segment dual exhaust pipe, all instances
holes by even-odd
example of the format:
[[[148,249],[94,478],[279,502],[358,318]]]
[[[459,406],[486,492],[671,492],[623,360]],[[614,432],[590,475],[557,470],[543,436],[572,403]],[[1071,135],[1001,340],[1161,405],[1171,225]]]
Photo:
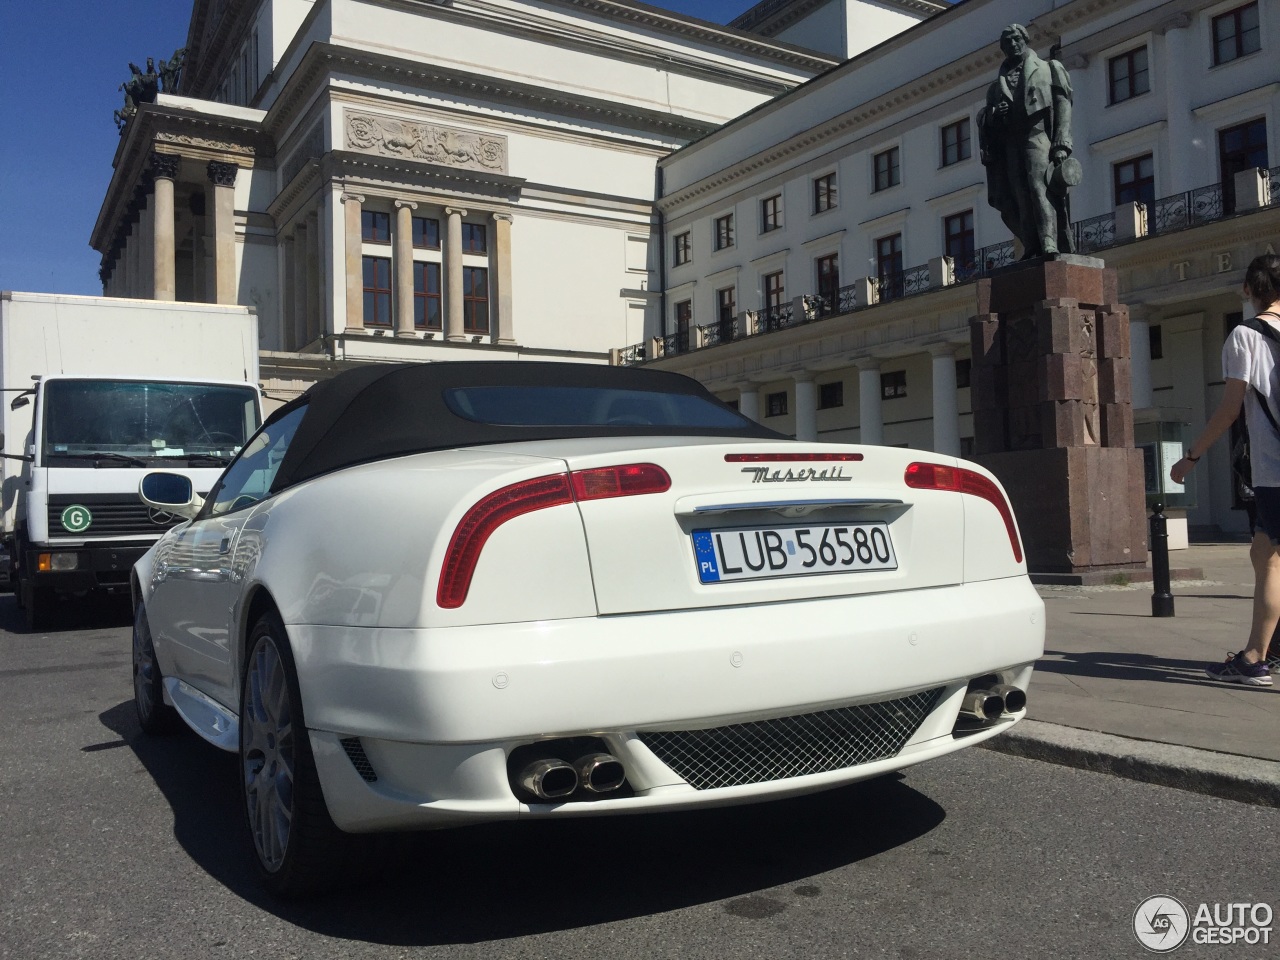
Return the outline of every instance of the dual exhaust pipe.
[[[988,688],[971,690],[966,693],[959,712],[961,717],[985,722],[999,719],[1003,716],[1020,712],[1027,706],[1026,692],[1010,684],[998,684]]]
[[[605,794],[619,789],[625,782],[625,771],[621,762],[609,754],[596,752],[585,755],[572,764],[556,758],[542,758],[529,763],[518,776],[519,784],[524,790],[542,800],[556,800],[571,796],[580,787],[593,794]]]

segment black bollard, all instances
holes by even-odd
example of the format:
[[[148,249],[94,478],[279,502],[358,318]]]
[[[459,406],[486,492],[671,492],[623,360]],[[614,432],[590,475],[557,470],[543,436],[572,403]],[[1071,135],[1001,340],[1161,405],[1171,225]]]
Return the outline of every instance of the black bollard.
[[[1152,617],[1175,617],[1174,600],[1171,589],[1168,546],[1167,522],[1163,512],[1163,503],[1156,501],[1150,521],[1150,532],[1154,591],[1152,597]]]

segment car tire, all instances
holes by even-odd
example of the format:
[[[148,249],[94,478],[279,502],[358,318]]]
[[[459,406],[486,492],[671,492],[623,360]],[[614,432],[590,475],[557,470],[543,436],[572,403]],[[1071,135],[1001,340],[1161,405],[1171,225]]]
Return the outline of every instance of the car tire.
[[[250,633],[242,674],[240,702],[240,778],[243,807],[259,873],[266,889],[277,897],[290,898],[320,892],[334,885],[350,855],[352,837],[335,827],[324,800],[304,720],[297,673],[282,620],[273,612],[260,617]]]
[[[145,734],[156,736],[171,734],[179,730],[180,722],[176,710],[164,701],[163,678],[157,660],[145,607],[140,601],[135,610],[132,641],[132,672],[135,710],[140,727]]]

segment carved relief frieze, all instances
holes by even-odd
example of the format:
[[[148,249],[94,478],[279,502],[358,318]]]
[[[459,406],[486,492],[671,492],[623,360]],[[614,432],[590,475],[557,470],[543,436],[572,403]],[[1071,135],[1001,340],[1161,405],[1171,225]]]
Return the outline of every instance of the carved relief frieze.
[[[253,149],[242,143],[220,140],[182,133],[159,132],[154,135],[154,141],[160,143],[170,143],[197,147],[229,153],[236,153],[248,156],[253,156]]]
[[[345,115],[346,144],[349,149],[385,156],[420,160],[453,167],[507,173],[507,140],[505,136],[468,131],[427,123],[404,120],[365,112],[347,111]]]

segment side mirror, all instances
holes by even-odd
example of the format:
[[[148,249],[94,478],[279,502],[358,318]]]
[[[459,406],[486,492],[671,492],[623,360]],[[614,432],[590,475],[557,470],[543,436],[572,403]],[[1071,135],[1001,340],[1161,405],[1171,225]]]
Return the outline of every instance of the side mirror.
[[[10,406],[11,410],[16,410],[30,403],[30,394],[20,394],[11,401]]]
[[[187,519],[193,518],[200,512],[205,500],[195,493],[192,481],[188,477],[181,474],[157,471],[148,473],[143,476],[139,484],[139,497],[145,505]]]

